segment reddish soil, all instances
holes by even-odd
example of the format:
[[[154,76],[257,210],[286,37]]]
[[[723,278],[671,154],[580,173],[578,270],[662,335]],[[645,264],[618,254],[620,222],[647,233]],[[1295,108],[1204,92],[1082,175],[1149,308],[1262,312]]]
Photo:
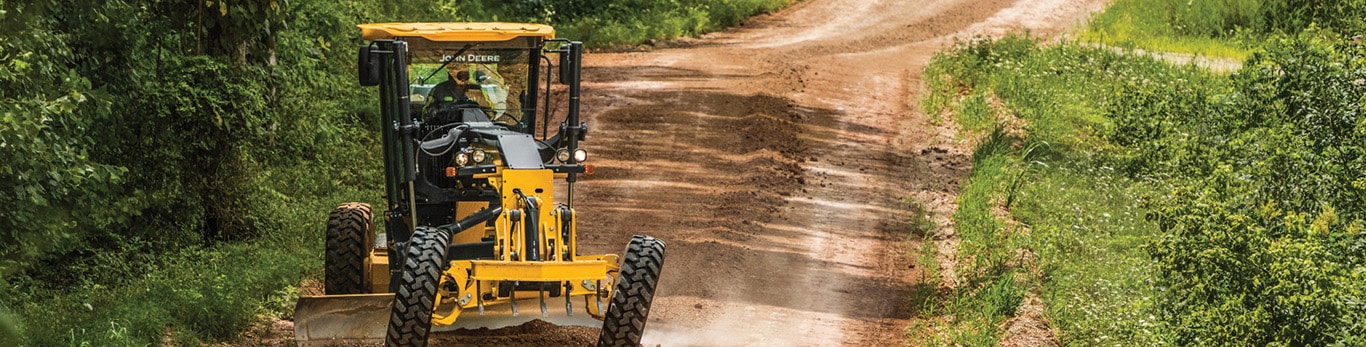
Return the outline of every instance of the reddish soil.
[[[664,271],[643,343],[648,346],[773,346],[900,345],[906,341],[904,328],[916,314],[908,301],[919,274],[908,253],[920,243],[901,228],[908,203],[919,204],[934,216],[947,267],[952,266],[953,232],[949,217],[955,208],[959,186],[970,168],[970,147],[950,125],[936,124],[918,110],[922,71],[934,54],[960,39],[1026,29],[1035,35],[1057,36],[1105,5],[1105,0],[808,0],[775,14],[751,19],[736,29],[629,53],[591,54],[586,57],[583,110],[591,130],[585,143],[598,172],[576,184],[580,247],[586,253],[618,253],[635,233],[652,235],[668,242]],[[588,345],[595,341],[597,329],[532,323],[514,328],[434,334],[432,345]]]

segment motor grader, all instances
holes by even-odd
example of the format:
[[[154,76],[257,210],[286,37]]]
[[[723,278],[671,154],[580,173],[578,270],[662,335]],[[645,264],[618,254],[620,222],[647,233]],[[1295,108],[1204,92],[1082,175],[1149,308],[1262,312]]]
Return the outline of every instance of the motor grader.
[[[358,51],[358,82],[364,86],[378,86],[385,175],[384,233],[377,235],[376,218],[369,204],[343,203],[331,213],[326,227],[325,295],[300,297],[295,313],[296,338],[302,345],[384,340],[388,346],[424,346],[432,329],[508,326],[538,318],[561,325],[601,325],[600,346],[636,346],[640,341],[664,258],[664,242],[648,236],[633,236],[623,254],[579,254],[573,192],[578,176],[591,173],[586,150],[580,146],[588,129],[579,116],[582,43],[554,38],[554,29],[546,25],[510,23],[385,23],[359,25],[365,44]],[[567,110],[555,136],[549,135],[552,84],[567,90]]]

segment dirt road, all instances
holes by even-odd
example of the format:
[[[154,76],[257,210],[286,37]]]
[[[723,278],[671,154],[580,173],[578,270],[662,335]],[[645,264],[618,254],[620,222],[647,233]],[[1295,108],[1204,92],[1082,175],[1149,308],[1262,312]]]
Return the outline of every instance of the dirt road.
[[[920,204],[935,216],[942,242],[951,242],[952,228],[947,218],[955,208],[959,184],[970,168],[970,149],[950,126],[936,126],[916,108],[922,70],[935,52],[960,39],[1026,28],[1036,35],[1058,35],[1103,6],[1103,0],[808,0],[779,13],[750,20],[740,28],[640,53],[591,54],[586,59],[583,109],[591,129],[587,146],[598,171],[577,186],[576,208],[580,213],[580,246],[586,252],[618,252],[633,233],[651,234],[668,242],[666,266],[644,340],[646,346],[772,346],[897,345],[905,340],[903,329],[914,314],[907,300],[918,275],[906,252],[912,245],[901,223],[908,201]],[[595,328],[545,327],[545,332],[517,329],[476,334],[436,334],[433,343],[556,344],[593,342]],[[952,244],[943,251],[951,262]]]

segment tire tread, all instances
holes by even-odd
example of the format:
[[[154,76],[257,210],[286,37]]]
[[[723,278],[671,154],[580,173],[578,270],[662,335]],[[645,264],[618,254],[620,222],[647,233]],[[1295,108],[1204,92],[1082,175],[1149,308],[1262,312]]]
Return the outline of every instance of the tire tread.
[[[441,275],[448,265],[446,261],[446,252],[450,237],[437,229],[419,227],[415,231],[406,251],[403,273],[400,286],[395,294],[385,344],[392,347],[419,347],[426,346]]]
[[[597,345],[601,347],[612,347],[639,346],[663,264],[665,245],[662,241],[649,236],[635,235],[627,246],[611,301],[604,320],[604,324]]]
[[[329,295],[342,294],[360,294],[366,292],[364,276],[364,263],[368,249],[373,242],[375,229],[371,207],[366,203],[348,202],[340,205],[329,214],[326,231],[326,241],[324,287],[325,293]]]

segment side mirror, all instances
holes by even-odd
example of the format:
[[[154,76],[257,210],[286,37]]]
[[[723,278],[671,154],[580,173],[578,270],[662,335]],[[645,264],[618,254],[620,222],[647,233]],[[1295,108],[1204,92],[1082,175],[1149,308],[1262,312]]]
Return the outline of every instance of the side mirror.
[[[559,75],[560,83],[566,85],[571,85],[578,82],[581,68],[582,46],[581,42],[571,42],[561,46],[564,50],[559,54]]]
[[[572,69],[569,68],[572,62],[568,53],[560,53],[559,56],[558,69],[559,83],[562,84],[568,85],[572,79]]]
[[[358,81],[361,86],[375,86],[380,84],[381,79],[379,66],[379,62],[370,51],[374,46],[367,45],[359,47],[358,58]]]

